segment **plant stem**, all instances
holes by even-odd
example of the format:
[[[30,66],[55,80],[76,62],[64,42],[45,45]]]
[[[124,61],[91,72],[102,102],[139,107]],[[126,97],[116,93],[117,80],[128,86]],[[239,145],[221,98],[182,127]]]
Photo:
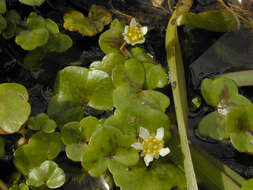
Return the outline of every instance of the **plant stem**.
[[[222,77],[231,79],[235,81],[238,86],[253,86],[253,70],[246,70],[248,71],[243,71],[227,73],[219,75],[218,75],[214,78],[218,77]]]
[[[178,36],[177,31],[176,19],[182,14],[186,13],[190,8],[193,2],[192,0],[179,0],[176,9],[173,13],[169,21],[166,33],[166,47],[167,59],[169,70],[170,81],[172,82],[172,89],[175,106],[179,135],[180,135],[180,142],[183,155],[184,169],[186,177],[187,185],[187,190],[198,190],[198,188],[194,170],[192,161],[191,154],[188,142],[187,132],[188,128],[188,116],[186,88],[184,72],[184,68],[182,58]]]

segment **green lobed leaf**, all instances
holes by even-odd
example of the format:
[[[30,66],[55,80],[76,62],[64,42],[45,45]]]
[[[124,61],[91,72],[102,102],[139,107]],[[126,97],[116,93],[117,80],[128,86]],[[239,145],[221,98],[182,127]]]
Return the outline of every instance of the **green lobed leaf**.
[[[156,133],[157,128],[164,127],[165,133],[164,140],[167,141],[170,137],[170,121],[167,115],[160,110],[164,110],[165,107],[160,108],[160,102],[156,100],[160,97],[165,100],[164,105],[169,103],[168,99],[163,95],[158,92],[153,93],[152,91],[145,91],[138,93],[135,92],[130,88],[122,86],[114,90],[113,98],[114,106],[116,107],[116,111],[113,116],[112,116],[105,121],[105,125],[112,126],[119,128],[124,134],[130,135],[134,137],[138,136],[139,132],[139,129],[141,126],[147,129],[152,133]],[[151,99],[152,94],[154,96]]]
[[[4,14],[6,11],[6,0],[0,0],[0,14]]]
[[[198,126],[198,132],[201,136],[208,137],[218,140],[222,140],[229,139],[229,134],[227,130],[226,129],[226,117],[222,114],[216,111],[205,116],[200,122]]]
[[[0,129],[9,134],[9,133],[13,133],[18,132],[23,125],[27,121],[31,111],[31,107],[29,103],[28,102],[28,93],[26,88],[20,84],[14,83],[2,83],[0,86]]]
[[[112,97],[112,92],[114,88],[110,76],[106,73],[99,70],[94,70],[90,71],[86,68],[75,66],[69,66],[60,71],[57,76],[55,90],[56,95],[52,98],[49,104],[48,111],[49,116],[53,118],[57,118],[62,117],[62,113],[63,113],[74,107],[88,105],[96,109],[101,110],[105,110],[113,108]]]
[[[19,171],[25,175],[29,174],[29,170],[40,165],[40,164],[46,160],[51,160],[57,157],[57,156],[61,150],[61,145],[62,147],[60,136],[60,134],[55,132],[56,133],[45,133],[41,131],[33,135],[29,140],[28,144],[26,144],[20,147],[15,151],[14,156],[14,163],[16,167]]]
[[[88,36],[93,36],[100,32],[104,29],[104,26],[110,23],[112,18],[111,14],[107,11],[104,7],[96,5],[92,5],[90,9],[88,17],[85,17],[81,12],[74,10],[69,11],[69,12],[64,14],[64,28],[71,31],[77,31],[83,35]]]
[[[66,153],[69,159],[73,160],[74,161],[81,161],[82,159],[83,153],[85,150],[93,133],[100,127],[101,127],[100,122],[94,117],[90,116],[84,118],[79,122],[71,122],[64,125],[61,131],[61,137],[63,142],[66,146]]]
[[[40,28],[38,29],[34,29],[30,31],[24,31],[20,32],[18,36],[17,35],[15,40],[17,44],[21,46],[24,50],[32,50],[36,48],[37,47],[42,46],[47,43],[47,42],[49,38],[49,32],[44,28]]]
[[[46,0],[18,0],[22,3],[30,6],[39,6],[43,4]]]
[[[122,33],[124,32],[125,24],[117,19],[114,19],[111,24],[110,27],[110,29],[101,34],[99,38],[99,45],[101,49],[105,54],[114,53],[121,53],[120,48],[124,41],[123,38]]]
[[[1,14],[0,17],[0,32],[1,34],[2,30],[6,28],[7,27],[7,23],[5,19]]]
[[[117,65],[113,70],[112,75],[112,79],[114,86],[118,87],[119,86],[126,85],[132,87],[130,88],[138,89],[142,89],[144,83],[145,75],[144,69],[142,64],[135,59],[129,59],[123,64],[125,65]]]
[[[231,12],[226,9],[222,9],[220,10],[212,10],[196,14],[192,13],[186,13],[182,15],[178,18],[176,22],[178,26],[184,25],[191,26],[199,28],[217,32],[229,32],[238,30],[238,22],[236,18]]]
[[[46,133],[51,133],[55,131],[56,125],[55,121],[49,118],[47,114],[43,113],[40,114],[34,117],[31,117],[28,122],[28,127],[33,130],[41,130]]]
[[[6,28],[2,31],[2,34],[3,38],[7,40],[12,38],[12,36],[13,38],[16,32],[16,23],[11,20],[7,18],[6,17],[7,24]]]
[[[56,24],[53,20],[49,19],[45,19],[45,25],[48,30],[50,33],[55,34],[59,33],[59,29],[57,23]]]
[[[133,47],[135,48],[131,48],[131,52],[134,57],[143,64],[145,71],[145,83],[144,85],[145,89],[149,89],[162,88],[166,85],[168,84],[168,76],[166,72],[162,66],[153,60],[153,58],[147,53],[145,49],[138,47]]]
[[[10,187],[9,190],[29,190],[29,188],[27,184],[21,183],[18,185],[16,184]]]
[[[104,173],[107,170],[110,160],[117,160],[117,162],[124,164],[128,166],[134,165],[138,163],[139,157],[138,151],[129,146],[135,141],[135,138],[128,137],[123,135],[119,129],[113,127],[105,126],[107,127],[102,127],[97,130],[92,136],[89,144],[83,155],[82,166],[88,171],[90,175],[94,177],[98,177]]]
[[[139,162],[139,164],[135,166],[131,167],[127,167],[116,162],[111,161],[109,165],[109,170],[112,174],[115,182],[117,186],[119,186],[121,190],[130,190],[134,189],[143,190],[167,190],[173,187],[177,187],[178,190],[186,190],[186,183],[184,175],[182,171],[174,165],[166,160],[163,160],[160,159],[152,164],[150,168],[146,167],[143,162]]]
[[[39,167],[36,167],[30,170],[28,176],[26,183],[31,186],[38,187],[42,186],[44,183],[47,187],[52,188],[57,188],[61,186],[65,183],[66,178],[63,170],[60,168],[58,166],[55,162],[46,160],[48,161],[44,161]]]
[[[242,190],[249,190],[253,189],[253,179],[250,179],[244,183],[241,189]]]
[[[63,52],[67,50],[72,46],[73,42],[71,38],[67,35],[62,33],[57,33],[55,34],[50,34],[47,44],[44,44],[46,45],[42,47],[44,48],[48,51],[55,52]]]
[[[230,133],[231,142],[236,149],[241,152],[247,152],[253,154],[253,137],[252,133],[253,129],[253,105],[251,104],[247,106],[236,107],[231,110],[228,114],[227,121],[226,126],[227,124],[227,129]]]
[[[118,65],[123,65],[125,63],[126,59],[125,57],[118,53],[108,53],[110,54],[105,55],[102,61],[96,61],[91,64],[90,67],[91,70],[101,70],[109,74],[111,74],[113,69]]]
[[[233,80],[224,78],[217,78],[213,80],[207,78],[201,81],[201,91],[202,95],[207,103],[212,106],[214,107],[218,105],[222,100],[226,101],[234,96],[238,95],[238,89],[236,84]]]
[[[0,158],[4,155],[5,151],[5,144],[4,140],[0,135]]]

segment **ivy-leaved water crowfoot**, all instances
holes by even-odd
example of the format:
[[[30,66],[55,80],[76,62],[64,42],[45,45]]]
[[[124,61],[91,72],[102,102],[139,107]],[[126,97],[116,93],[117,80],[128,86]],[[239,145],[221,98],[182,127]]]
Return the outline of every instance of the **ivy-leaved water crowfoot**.
[[[140,131],[139,136],[140,137],[143,139],[141,142],[136,142],[131,145],[134,148],[138,150],[141,150],[141,156],[144,156],[144,160],[147,167],[149,164],[149,163],[153,161],[154,157],[157,159],[161,156],[163,157],[170,153],[170,149],[168,147],[164,148],[163,149],[164,143],[163,139],[164,135],[164,128],[158,128],[155,137],[154,135],[150,135],[149,131],[146,128],[140,127]]]

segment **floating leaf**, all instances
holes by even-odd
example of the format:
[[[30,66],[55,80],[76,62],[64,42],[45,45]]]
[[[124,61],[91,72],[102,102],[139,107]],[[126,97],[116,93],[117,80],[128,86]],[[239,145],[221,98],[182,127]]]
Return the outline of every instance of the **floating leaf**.
[[[107,170],[110,160],[114,160],[125,165],[130,166],[134,165],[138,163],[139,157],[138,151],[129,147],[136,139],[128,136],[123,135],[120,130],[113,127],[107,127],[101,127],[93,134],[89,144],[86,150],[84,151],[82,165],[89,173],[92,177],[97,177],[103,174]]]
[[[5,144],[4,140],[0,135],[0,158],[4,155],[5,151]]]
[[[252,133],[253,129],[253,105],[251,104],[248,106],[242,106],[233,108],[228,114],[227,125],[227,129],[230,133],[231,141],[233,145],[238,151],[243,152],[248,152],[252,154],[253,154],[253,137]]]
[[[100,127],[100,122],[94,117],[90,116],[83,119],[79,122],[71,122],[64,125],[61,132],[62,141],[66,146],[66,150],[65,150],[68,157],[70,159],[74,161],[82,161],[83,152],[84,152],[87,147],[87,145],[89,142],[90,138],[95,131]]]
[[[196,14],[192,13],[186,13],[180,16],[176,21],[178,26],[185,25],[191,26],[208,30],[218,32],[229,32],[233,31],[238,30],[238,22],[234,15],[229,11],[227,9],[223,9],[221,10],[212,10]]]
[[[253,179],[250,179],[244,183],[241,189],[242,190],[249,190],[253,189]]]
[[[24,31],[20,32],[18,36],[17,35],[15,40],[17,44],[21,46],[24,50],[31,50],[35,49],[35,48],[43,45],[46,44],[49,38],[49,34],[47,30],[43,28],[39,28],[41,29],[35,29],[31,31]]]
[[[71,31],[77,31],[83,35],[88,36],[93,36],[102,31],[105,25],[109,24],[111,21],[111,15],[104,7],[95,5],[92,5],[91,9],[90,9],[88,17],[85,17],[81,12],[74,10],[67,12],[69,13],[64,14],[64,28]]]
[[[0,14],[4,14],[6,11],[6,0],[0,0]]]
[[[125,57],[118,53],[110,53],[105,56],[102,61],[96,61],[91,64],[90,67],[91,70],[101,70],[108,73],[109,74],[111,74],[113,69],[118,65],[123,65],[125,63],[126,59]]]
[[[88,105],[96,109],[101,110],[105,110],[113,108],[112,97],[112,92],[114,88],[110,76],[106,73],[99,70],[94,70],[90,71],[86,68],[75,66],[70,66],[65,68],[59,72],[56,81],[56,85],[55,90],[56,95],[51,99],[48,109],[48,113],[50,117],[54,118],[63,117],[61,114],[75,107],[80,106]]]
[[[15,83],[4,83],[0,84],[0,108],[1,106],[0,113],[0,129],[1,129],[6,133],[14,133],[19,131],[23,124],[27,121],[31,111],[30,103],[29,105],[28,100],[28,93],[25,87],[19,84]]]
[[[201,85],[201,91],[202,95],[207,103],[212,106],[214,107],[218,105],[222,100],[226,101],[234,96],[238,95],[238,89],[236,84],[233,80],[224,78],[217,78],[213,80],[209,79],[205,78],[207,79],[202,80]]]
[[[45,19],[45,25],[48,30],[50,33],[55,34],[59,33],[59,29],[57,23],[56,24],[53,20],[49,19]]]
[[[28,176],[26,183],[31,186],[38,187],[39,187],[45,184],[47,187],[52,188],[57,188],[61,186],[65,183],[66,178],[63,170],[60,168],[58,166],[55,162],[51,161],[45,161],[38,167],[36,167],[30,170]]]
[[[229,134],[226,130],[226,117],[222,114],[221,114],[216,111],[205,116],[200,122],[198,126],[198,132],[201,136],[208,137],[218,140],[222,140],[229,139]]]
[[[57,157],[57,156],[61,150],[61,143],[60,134],[58,133],[45,133],[41,131],[33,135],[29,140],[28,144],[26,144],[17,149],[14,154],[14,163],[17,169],[25,175],[29,174],[29,170],[40,165],[40,164],[46,160],[51,160]]]
[[[123,64],[125,65],[117,65],[114,69],[112,73],[112,77],[113,83],[116,87],[123,85],[128,85],[135,89],[142,89],[142,87],[144,83],[145,75],[143,65],[135,59],[129,59]]]
[[[7,23],[5,19],[1,14],[0,16],[0,34],[1,32],[1,31],[7,27]]]
[[[138,93],[136,93],[127,87],[121,86],[114,90],[114,95],[113,93],[115,107],[117,108],[113,116],[112,116],[105,121],[104,125],[109,126],[113,126],[120,129],[124,134],[130,135],[134,137],[138,136],[140,126],[141,126],[147,129],[152,133],[156,133],[156,130],[162,126],[165,130],[165,136],[164,138],[166,142],[170,137],[170,122],[168,116],[163,112],[169,104],[169,100],[165,96],[158,92],[149,91],[145,91]],[[164,101],[164,105],[162,107],[160,101],[156,101],[160,98]]]
[[[56,125],[55,121],[49,118],[47,114],[42,113],[40,114],[35,117],[31,117],[28,122],[28,127],[33,130],[41,130],[46,133],[51,133],[55,131]]]
[[[23,183],[22,183],[18,185],[17,184],[10,187],[9,190],[29,190],[29,189],[28,185],[27,185]]]
[[[7,40],[13,37],[14,37],[16,30],[16,24],[11,20],[7,18],[6,17],[7,24],[6,28],[2,31],[2,34],[3,38]]]
[[[159,161],[155,161],[148,169],[143,162],[139,162],[139,164],[133,167],[127,167],[116,162],[110,162],[109,166],[109,170],[112,174],[115,182],[117,186],[119,186],[121,190],[130,190],[134,189],[143,190],[165,190],[172,189],[172,187],[177,187],[178,190],[186,190],[186,183],[185,179],[184,174],[181,170],[171,163],[166,160],[166,161],[159,159]]]
[[[38,6],[42,5],[45,1],[46,0],[18,0],[22,3],[30,6]]]
[[[120,50],[120,48],[124,41],[123,38],[122,33],[124,32],[125,24],[121,22],[117,19],[114,19],[111,24],[110,27],[110,29],[101,34],[99,38],[99,45],[101,49],[105,54],[113,53],[121,53]]]
[[[67,50],[71,47],[73,42],[72,41],[72,40],[68,35],[60,33],[56,33],[58,34],[51,34],[48,41],[46,45],[42,47],[44,48],[48,51],[55,52],[63,52]]]
[[[156,63],[150,55],[149,56],[145,49],[137,47],[135,47],[131,49],[131,52],[136,59],[142,62],[143,65],[145,70],[145,89],[149,89],[162,88],[166,85],[168,84],[168,76],[166,72],[160,64]]]

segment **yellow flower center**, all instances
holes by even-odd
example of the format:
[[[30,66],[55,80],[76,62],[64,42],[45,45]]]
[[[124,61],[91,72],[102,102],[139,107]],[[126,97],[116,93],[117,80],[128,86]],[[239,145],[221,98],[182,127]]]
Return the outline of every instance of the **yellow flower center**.
[[[126,35],[128,38],[132,43],[136,42],[140,40],[142,40],[143,36],[142,31],[141,33],[141,28],[140,26],[136,26],[134,27],[129,27]]]
[[[150,136],[146,138],[142,143],[143,152],[142,152],[144,155],[149,154],[155,155],[159,155],[159,150],[163,148],[164,142],[162,141],[160,141],[156,138],[152,136]]]

